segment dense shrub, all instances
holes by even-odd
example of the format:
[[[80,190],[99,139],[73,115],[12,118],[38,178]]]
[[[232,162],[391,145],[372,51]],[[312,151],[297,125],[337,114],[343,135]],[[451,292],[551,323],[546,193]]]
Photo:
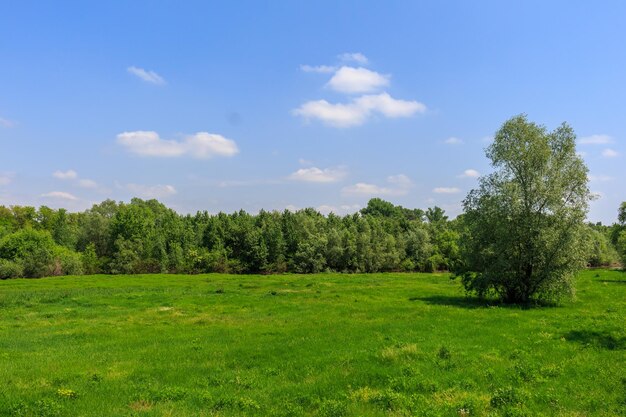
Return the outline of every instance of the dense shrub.
[[[56,246],[54,253],[54,261],[55,269],[53,275],[80,275],[84,273],[83,264],[83,260],[80,254],[61,246]]]
[[[17,262],[5,259],[0,259],[0,279],[6,279],[22,277],[24,276],[24,270],[21,264]]]
[[[56,245],[49,232],[45,231],[39,231],[27,228],[5,236],[0,242],[0,257],[14,261],[19,261],[23,267],[24,276],[29,277],[39,277],[52,275],[55,269],[55,259],[54,254]]]
[[[587,258],[587,264],[591,267],[606,267],[618,262],[619,256],[614,246],[612,245],[608,236],[600,231],[590,228],[587,237],[590,247]]]
[[[77,274],[83,274],[81,258],[79,254],[65,247],[56,244],[48,231],[40,231],[27,228],[8,235],[0,240],[0,257],[20,267],[21,271],[20,276],[31,277],[39,277],[56,275]],[[17,271],[15,266],[11,266],[13,272]]]

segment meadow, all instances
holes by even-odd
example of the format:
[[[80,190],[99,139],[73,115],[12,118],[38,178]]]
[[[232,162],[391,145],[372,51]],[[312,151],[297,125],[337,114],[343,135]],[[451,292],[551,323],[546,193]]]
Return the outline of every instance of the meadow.
[[[465,297],[460,284],[445,274],[420,273],[281,275],[98,275],[0,281],[0,416],[525,416],[626,416],[626,274],[618,271],[588,270],[578,275],[576,299],[559,305],[529,308],[502,305]]]

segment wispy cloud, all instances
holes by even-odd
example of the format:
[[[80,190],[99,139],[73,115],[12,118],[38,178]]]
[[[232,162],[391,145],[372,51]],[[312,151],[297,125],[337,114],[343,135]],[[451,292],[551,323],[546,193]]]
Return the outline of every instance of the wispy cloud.
[[[151,186],[131,183],[126,185],[122,187],[137,196],[150,199],[155,198],[162,198],[167,197],[178,193],[174,186],[170,185],[157,185]]]
[[[458,176],[460,178],[476,178],[480,176],[480,174],[477,170],[473,169],[466,169],[463,173]]]
[[[408,176],[407,176],[403,174],[399,174],[397,175],[392,175],[387,177],[387,182],[389,183],[405,189],[412,187],[413,183]]]
[[[210,181],[210,184],[222,188],[245,187],[254,187],[264,185],[270,185],[283,184],[286,180],[270,179],[253,179],[249,180],[228,180]]]
[[[303,72],[320,73],[331,73],[336,72],[337,68],[333,66],[323,65],[314,66],[308,65],[301,65],[300,68]]]
[[[390,75],[383,75],[365,68],[356,68],[343,66],[335,73],[326,86],[338,92],[351,94],[358,93],[367,93],[376,91],[389,85]]]
[[[459,193],[461,190],[459,188],[453,187],[437,187],[433,189],[433,192],[439,194],[452,194]]]
[[[606,158],[614,158],[619,156],[620,154],[616,151],[612,149],[608,148],[607,148],[602,151],[602,156]]]
[[[55,178],[63,180],[69,180],[78,178],[78,175],[76,171],[72,170],[63,171],[57,170],[52,174]]]
[[[445,140],[444,139],[444,143],[450,145],[456,145],[463,144],[463,140],[456,137],[451,137]]]
[[[79,199],[78,198],[72,194],[67,192],[57,191],[54,191],[43,194],[41,194],[41,197],[53,199],[66,200],[74,201]]]
[[[342,61],[347,62],[355,62],[359,64],[364,65],[368,63],[368,58],[363,54],[359,52],[355,52],[351,53],[343,53],[339,55],[338,54],[338,58]]]
[[[608,135],[604,134],[596,134],[591,136],[581,137],[578,141],[579,144],[584,144],[597,145],[613,143],[614,141],[612,137]]]
[[[78,174],[75,170],[69,169],[71,170],[63,171],[59,170],[55,171],[52,175],[56,178],[65,181],[72,181],[76,185],[82,188],[89,188],[93,189],[98,188],[98,184],[94,181],[90,179],[80,178]]]
[[[345,195],[374,196],[400,196],[408,194],[412,186],[412,182],[405,174],[400,174],[387,177],[387,182],[392,186],[381,186],[374,184],[360,182],[350,186],[344,187],[341,192]]]
[[[175,157],[190,156],[195,158],[206,159],[213,157],[231,157],[238,153],[239,149],[234,141],[217,134],[212,134],[205,132],[200,132],[186,137],[181,141],[161,139],[157,133],[153,131],[135,131],[131,132],[125,132],[117,135],[117,142],[124,147],[130,152],[141,156],[152,157]]]
[[[345,194],[372,195],[395,195],[397,190],[385,187],[383,187],[373,184],[360,182],[353,185],[345,187],[341,190]]]
[[[395,99],[385,92],[377,95],[365,95],[354,99],[349,103],[330,103],[325,100],[310,101],[303,104],[297,109],[293,110],[293,114],[302,117],[306,120],[318,120],[328,125],[335,127],[344,128],[361,125],[373,115],[379,114],[387,118],[392,118],[409,117],[417,113],[422,113],[426,111],[426,106],[416,101],[410,101]]]
[[[98,184],[94,181],[90,179],[79,179],[77,183],[78,185],[79,186],[83,188],[97,188],[98,186]]]
[[[344,169],[338,168],[328,168],[322,169],[315,167],[311,167],[309,168],[302,168],[293,173],[289,177],[291,180],[316,183],[331,183],[336,182],[345,177],[346,173]]]
[[[157,85],[164,85],[165,81],[160,75],[153,71],[133,66],[131,66],[126,69],[129,73],[134,75],[146,82],[151,83]]]

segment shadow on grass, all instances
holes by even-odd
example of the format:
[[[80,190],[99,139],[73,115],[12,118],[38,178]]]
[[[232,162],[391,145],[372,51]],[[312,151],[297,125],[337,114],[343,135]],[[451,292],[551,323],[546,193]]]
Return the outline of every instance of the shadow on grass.
[[[611,332],[605,331],[581,330],[573,330],[564,335],[565,340],[579,343],[586,347],[597,347],[610,350],[626,350],[626,337],[614,336]]]
[[[626,280],[603,279],[601,280],[596,280],[597,282],[606,283],[624,284],[626,284]]]
[[[553,305],[527,304],[523,305],[519,304],[507,304],[495,299],[482,299],[473,297],[461,296],[446,296],[434,295],[436,296],[420,297],[413,297],[409,298],[409,301],[422,301],[429,305],[448,306],[470,309],[489,308],[495,307],[517,309],[527,309],[537,307],[549,307]]]

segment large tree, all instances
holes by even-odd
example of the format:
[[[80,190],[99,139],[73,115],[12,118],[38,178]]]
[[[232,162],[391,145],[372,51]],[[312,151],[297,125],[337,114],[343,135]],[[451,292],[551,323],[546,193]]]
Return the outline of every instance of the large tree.
[[[458,271],[467,290],[482,296],[494,294],[507,302],[526,303],[534,299],[554,300],[573,291],[573,276],[585,263],[584,221],[591,196],[588,186],[587,168],[575,149],[575,133],[566,123],[549,133],[544,127],[528,121],[525,115],[519,115],[505,122],[485,152],[495,170],[492,174],[481,177],[478,188],[470,192],[464,201],[466,235],[462,241],[463,260]]]

